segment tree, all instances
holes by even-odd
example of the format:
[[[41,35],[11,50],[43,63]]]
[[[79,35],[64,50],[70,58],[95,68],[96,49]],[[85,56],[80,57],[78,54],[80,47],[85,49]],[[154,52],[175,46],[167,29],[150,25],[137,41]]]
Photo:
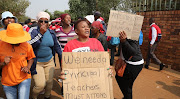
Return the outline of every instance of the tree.
[[[133,2],[135,2],[135,0],[121,0],[116,8],[116,10],[124,11],[132,13],[135,13],[136,8],[135,10],[133,7]]]
[[[49,9],[44,10],[44,12],[47,12],[50,16],[50,20],[53,20],[60,17],[60,15],[65,13],[69,13],[69,10],[65,10],[64,12],[56,10],[52,13],[47,10]]]
[[[91,8],[87,9],[86,5],[87,7],[87,2],[81,2],[81,0],[69,0],[69,4],[70,10],[69,11],[71,15],[72,19],[75,19],[80,16],[84,16],[87,15],[87,12],[90,12],[86,10],[91,10],[89,9]]]
[[[79,16],[84,16],[88,15],[92,14],[91,15],[96,11],[98,11],[96,10],[100,11],[104,19],[108,20],[109,16],[110,9],[112,9],[116,8],[116,7],[118,4],[120,0],[69,0],[69,4],[70,10],[69,10],[72,17],[73,18],[75,19],[76,18]]]
[[[53,13],[52,15],[51,12],[47,11],[49,10],[47,9],[43,11],[46,12],[50,15],[50,20],[54,19]]]
[[[16,16],[19,20],[20,21],[25,21],[23,20],[26,16],[25,15],[26,8],[30,5],[30,2],[27,0],[0,0],[0,13],[5,12],[3,11],[8,11],[12,12],[14,16]]]
[[[102,15],[102,16],[105,20],[107,23],[108,21],[111,8],[113,10],[117,10],[117,6],[120,4],[118,3],[122,0],[98,0],[97,4],[97,8],[96,9],[100,11]]]
[[[55,19],[60,17],[60,15],[66,13],[65,11],[67,10],[63,11],[65,12],[57,11],[57,10],[53,12],[54,17]]]

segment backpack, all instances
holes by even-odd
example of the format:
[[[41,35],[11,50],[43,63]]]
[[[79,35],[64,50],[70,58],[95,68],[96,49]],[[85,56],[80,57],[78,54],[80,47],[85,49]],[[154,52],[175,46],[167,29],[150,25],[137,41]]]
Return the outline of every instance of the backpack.
[[[162,36],[161,32],[160,34],[159,32],[157,36],[157,41],[160,41]]]
[[[142,45],[143,41],[143,35],[142,31],[140,31],[139,40],[139,45]]]
[[[120,44],[120,40],[119,37],[111,37],[110,44],[112,45],[116,45]]]
[[[104,21],[101,21],[101,23],[103,26],[104,31],[104,35],[106,35],[107,29],[107,27]]]

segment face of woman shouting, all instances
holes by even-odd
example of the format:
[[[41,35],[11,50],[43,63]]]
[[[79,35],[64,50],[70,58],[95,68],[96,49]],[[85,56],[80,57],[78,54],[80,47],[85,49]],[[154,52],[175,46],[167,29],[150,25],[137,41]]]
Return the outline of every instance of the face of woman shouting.
[[[90,32],[90,28],[86,21],[80,21],[77,25],[77,29],[76,27],[75,31],[79,37],[80,38],[89,38]]]

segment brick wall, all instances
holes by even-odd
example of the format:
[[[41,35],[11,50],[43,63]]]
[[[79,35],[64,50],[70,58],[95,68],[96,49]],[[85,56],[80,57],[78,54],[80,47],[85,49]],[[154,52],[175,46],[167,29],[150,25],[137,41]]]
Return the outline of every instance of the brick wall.
[[[137,13],[144,16],[144,20],[142,28],[143,36],[144,34],[143,40],[143,44],[141,47],[142,52],[144,59],[146,59],[146,55],[148,48],[147,49],[148,43],[149,28],[149,24],[148,22],[149,18],[154,17],[156,21],[156,24],[161,28],[162,34],[162,38],[158,45],[158,46],[155,52],[156,56],[164,63],[171,66],[171,68],[175,70],[180,71],[180,10],[175,10],[177,11],[160,11],[142,12]]]

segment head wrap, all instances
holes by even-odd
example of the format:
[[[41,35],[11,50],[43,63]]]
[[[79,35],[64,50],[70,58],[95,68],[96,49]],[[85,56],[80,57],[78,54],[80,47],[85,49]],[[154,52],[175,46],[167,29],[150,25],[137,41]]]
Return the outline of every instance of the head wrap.
[[[99,29],[101,28],[101,22],[99,21],[95,21],[90,25],[93,27],[95,27]]]
[[[61,14],[60,18],[61,18],[62,21],[64,19],[66,15],[70,15],[66,13],[67,14]]]
[[[46,12],[39,12],[37,16],[37,20],[39,20],[41,18],[48,18],[46,19],[50,20],[50,15]]]

